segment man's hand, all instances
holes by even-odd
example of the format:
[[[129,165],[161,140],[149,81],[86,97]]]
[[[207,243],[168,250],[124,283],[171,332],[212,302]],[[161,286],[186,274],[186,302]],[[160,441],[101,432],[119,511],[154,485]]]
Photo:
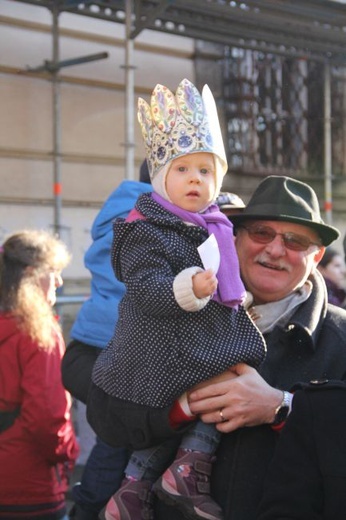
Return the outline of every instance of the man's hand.
[[[196,297],[197,298],[202,299],[209,296],[213,295],[217,289],[218,283],[216,276],[212,270],[208,269],[209,270],[203,271],[198,273],[193,276],[192,281],[193,291]]]
[[[241,427],[258,425],[273,422],[275,410],[282,400],[282,391],[269,386],[255,369],[245,364],[240,363],[218,376],[197,386],[188,393],[189,406],[192,413],[199,415],[202,420],[207,423],[216,423],[216,427],[219,431],[224,433],[233,431]]]

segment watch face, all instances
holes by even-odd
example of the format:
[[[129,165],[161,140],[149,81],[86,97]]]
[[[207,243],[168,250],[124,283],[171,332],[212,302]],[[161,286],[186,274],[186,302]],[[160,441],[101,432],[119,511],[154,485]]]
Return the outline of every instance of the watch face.
[[[278,411],[275,416],[274,422],[271,424],[276,425],[277,425],[285,421],[288,415],[289,411],[289,407],[287,406],[282,406]]]

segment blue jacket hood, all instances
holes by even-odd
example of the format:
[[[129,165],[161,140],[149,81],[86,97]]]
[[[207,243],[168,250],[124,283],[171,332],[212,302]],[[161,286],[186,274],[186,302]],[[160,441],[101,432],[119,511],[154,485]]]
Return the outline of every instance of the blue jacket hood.
[[[113,237],[113,222],[117,217],[125,218],[134,206],[139,196],[143,193],[152,191],[151,184],[127,180],[122,182],[116,190],[108,197],[93,223],[91,234],[93,242],[85,254],[84,261],[85,267],[91,272],[91,286],[90,298],[82,306],[71,329],[71,338],[81,341],[89,345],[104,348],[113,335],[115,325],[118,318],[118,305],[125,291],[124,285],[116,279],[111,263],[110,253]]]

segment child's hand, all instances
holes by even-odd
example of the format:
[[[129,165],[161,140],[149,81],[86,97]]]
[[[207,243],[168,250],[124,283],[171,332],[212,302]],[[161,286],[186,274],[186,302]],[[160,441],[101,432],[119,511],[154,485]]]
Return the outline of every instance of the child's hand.
[[[196,297],[200,299],[213,295],[217,289],[218,283],[216,276],[212,270],[209,269],[205,271],[200,272],[193,276],[192,281],[193,287],[193,291]]]

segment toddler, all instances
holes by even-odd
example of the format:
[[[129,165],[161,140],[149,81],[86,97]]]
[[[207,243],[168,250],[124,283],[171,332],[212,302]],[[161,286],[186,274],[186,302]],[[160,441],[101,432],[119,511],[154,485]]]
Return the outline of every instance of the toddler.
[[[256,366],[263,360],[265,349],[263,338],[243,307],[245,290],[240,278],[239,266],[234,244],[232,225],[214,202],[219,194],[227,163],[214,99],[208,87],[204,87],[202,97],[191,82],[185,79],[179,85],[174,96],[167,87],[157,85],[153,92],[150,106],[140,98],[138,115],[144,139],[153,192],[141,195],[129,217],[115,221],[112,260],[117,278],[126,284],[126,292],[119,306],[119,317],[114,336],[106,349],[96,360],[92,382],[107,394],[124,401],[123,413],[126,414],[126,401],[142,406],[159,407],[170,405],[179,398],[180,407],[186,416],[191,416],[185,391],[198,383],[222,372],[240,361]],[[182,437],[178,448],[176,438],[133,452],[121,487],[109,501],[99,518],[110,520],[153,518],[152,490],[164,500],[174,504],[180,512],[190,518],[220,520],[223,512],[209,494],[209,476],[220,435],[214,427],[195,420],[192,427]],[[209,238],[215,238],[221,262],[212,268],[204,267],[197,248]]]

